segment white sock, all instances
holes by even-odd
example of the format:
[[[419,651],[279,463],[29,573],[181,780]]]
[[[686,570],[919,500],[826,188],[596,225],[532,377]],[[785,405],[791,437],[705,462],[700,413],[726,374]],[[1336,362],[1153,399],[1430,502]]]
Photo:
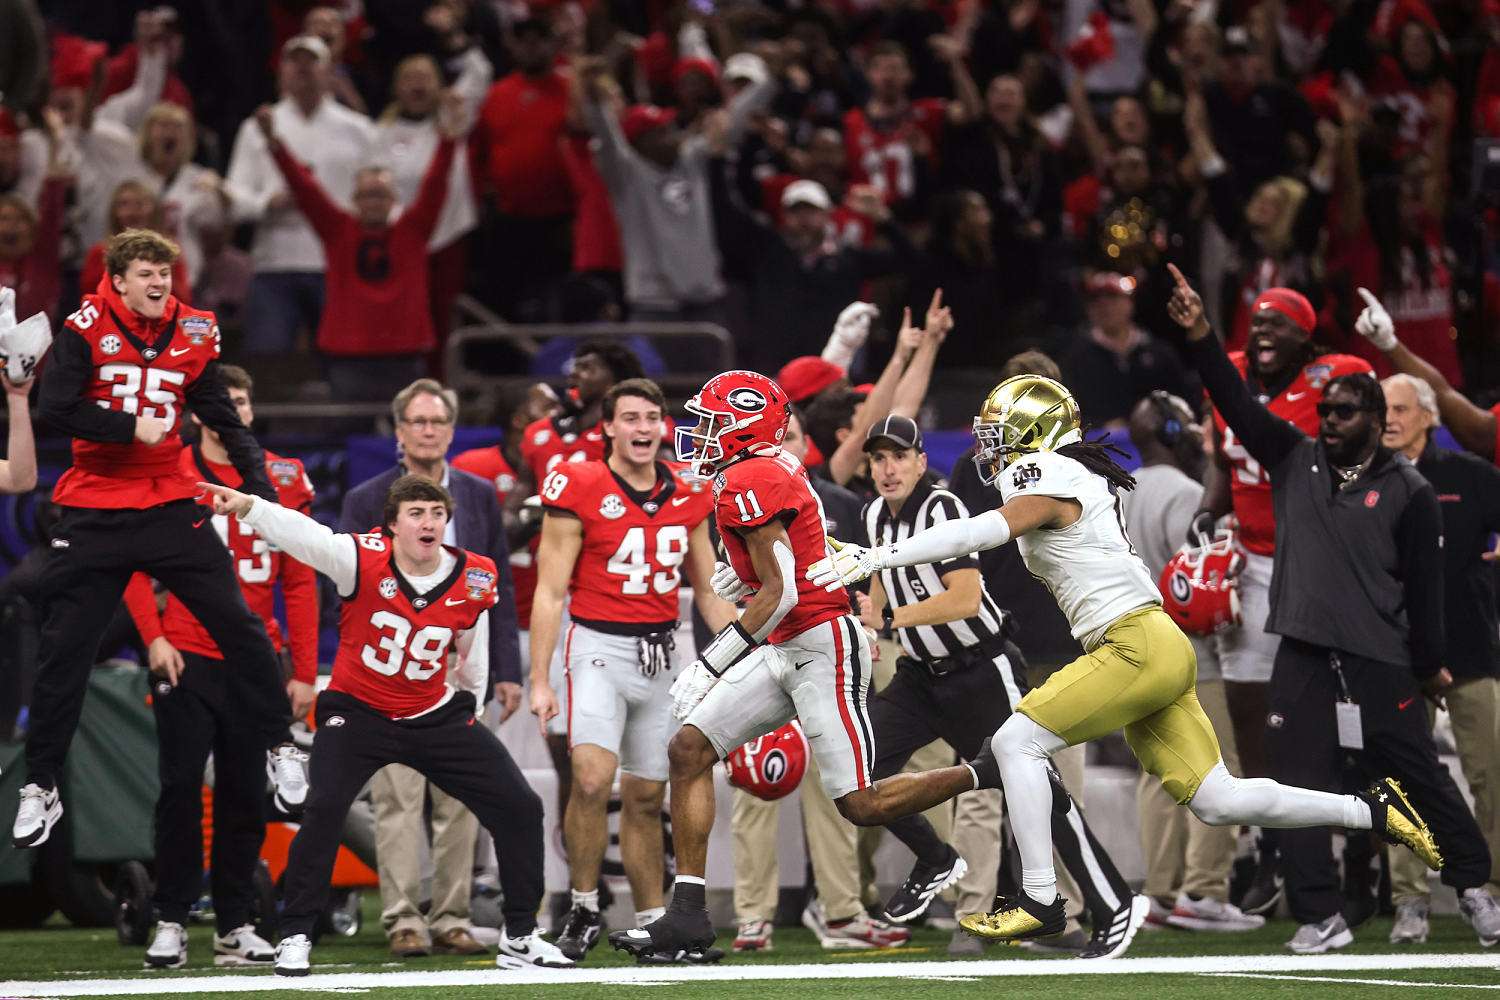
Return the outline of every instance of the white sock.
[[[1049,904],[1056,900],[1058,893],[1055,871],[1050,865],[1043,870],[1035,870],[1023,867],[1022,880],[1022,888],[1027,895],[1037,902]]]
[[[1049,757],[1066,745],[1062,738],[1044,728],[1025,715],[1016,712],[1001,726],[992,739],[992,747],[998,760],[1009,809],[1012,831],[1021,857],[1024,892],[1039,902],[1050,903],[1057,897],[1051,830],[1053,794],[1048,769]]]
[[[571,890],[571,901],[573,906],[577,906],[594,913],[599,913],[599,894],[597,889],[585,892],[577,890]]]
[[[661,918],[665,915],[665,906],[656,907],[635,911],[635,927],[643,927]]]
[[[1373,829],[1373,818],[1371,810],[1368,804],[1355,796],[1349,795],[1344,797],[1344,816],[1343,827],[1354,829]]]
[[[706,880],[704,877],[684,875],[680,874],[675,876],[674,884],[682,884],[706,886]]]

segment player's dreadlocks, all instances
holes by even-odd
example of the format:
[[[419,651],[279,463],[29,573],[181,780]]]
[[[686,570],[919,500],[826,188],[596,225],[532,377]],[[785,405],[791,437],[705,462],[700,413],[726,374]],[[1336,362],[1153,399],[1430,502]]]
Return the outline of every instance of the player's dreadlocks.
[[[1090,471],[1104,478],[1116,489],[1133,490],[1137,481],[1108,455],[1109,451],[1123,458],[1128,456],[1124,451],[1109,443],[1106,436],[1102,435],[1091,441],[1083,441],[1065,445],[1056,449],[1057,453],[1077,461]]]

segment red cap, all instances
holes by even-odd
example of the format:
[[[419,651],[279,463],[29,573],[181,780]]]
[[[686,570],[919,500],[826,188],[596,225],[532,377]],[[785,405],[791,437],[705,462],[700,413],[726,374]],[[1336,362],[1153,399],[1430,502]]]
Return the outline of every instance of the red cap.
[[[651,130],[669,125],[675,120],[676,113],[675,109],[643,104],[638,104],[630,107],[623,115],[621,121],[621,129],[627,141],[633,144],[644,134]]]
[[[815,395],[845,375],[844,369],[833,363],[817,356],[804,356],[792,360],[780,369],[775,380],[781,385],[793,402],[800,402]]]
[[[1086,281],[1085,290],[1088,295],[1105,294],[1133,295],[1136,285],[1135,278],[1112,271],[1096,271]]]
[[[1306,333],[1311,334],[1316,326],[1316,315],[1307,298],[1293,289],[1282,287],[1275,287],[1265,290],[1256,300],[1252,308],[1252,315],[1264,309],[1273,309],[1288,317]]]
[[[695,57],[682,57],[677,59],[672,68],[672,83],[675,89],[683,75],[693,72],[698,72],[707,76],[712,83],[717,84],[719,80],[719,72],[718,67],[707,59]]]
[[[51,64],[52,86],[56,89],[80,88],[87,89],[92,88],[95,66],[108,54],[108,47],[104,43],[91,41],[74,35],[58,34],[52,40],[52,59]]]

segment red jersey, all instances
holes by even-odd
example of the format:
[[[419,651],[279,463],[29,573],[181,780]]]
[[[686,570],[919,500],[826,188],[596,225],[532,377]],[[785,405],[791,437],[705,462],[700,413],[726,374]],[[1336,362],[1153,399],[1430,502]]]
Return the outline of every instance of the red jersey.
[[[713,485],[717,523],[730,563],[741,581],[758,588],[761,584],[754,572],[747,546],[739,533],[784,517],[794,559],[798,602],[768,637],[772,643],[785,641],[813,627],[850,612],[849,598],[842,588],[831,592],[806,580],[804,571],[828,554],[824,529],[825,519],[821,504],[800,462],[784,453],[771,457],[754,456],[735,462],[714,476]]]
[[[678,617],[678,588],[690,533],[708,517],[713,503],[706,482],[684,478],[684,466],[657,462],[658,484],[648,495],[634,491],[602,461],[559,464],[545,479],[540,493],[546,508],[571,514],[583,523],[583,544],[576,561],[569,587],[572,620],[591,626],[596,623],[640,625],[642,633],[670,629]]]
[[[499,446],[467,450],[449,461],[451,466],[471,473],[492,483],[502,509],[508,496],[518,485],[519,477],[503,454]],[[540,536],[534,536],[523,551],[511,550],[509,560],[518,625],[521,630],[529,629],[530,617],[537,580],[536,555]]]
[[[580,431],[575,417],[554,416],[540,419],[526,427],[520,443],[521,455],[531,470],[537,483],[542,483],[553,469],[562,462],[603,461],[605,442],[602,422],[584,431]]]
[[[280,581],[286,613],[295,680],[314,684],[318,670],[318,606],[315,570],[284,555],[232,515],[212,515],[214,527],[230,552],[240,586],[251,609],[260,616],[278,653],[289,645],[274,614],[274,587]],[[158,615],[155,598],[146,573],[136,573],[126,590],[127,605],[145,644],[163,635],[176,649],[222,659],[221,653],[209,634],[174,594],[169,594],[164,612]],[[300,461],[266,453],[266,469],[281,505],[307,514],[314,498],[313,488]],[[242,478],[232,466],[208,462],[197,445],[181,450],[179,465],[191,478],[238,488]]]
[[[1271,556],[1275,547],[1275,528],[1270,480],[1267,471],[1250,455],[1215,408],[1214,422],[1222,438],[1222,451],[1230,465],[1233,512],[1239,524],[1239,541],[1249,552]],[[1265,403],[1270,412],[1292,423],[1309,436],[1316,436],[1319,424],[1316,405],[1322,398],[1324,385],[1335,376],[1371,371],[1370,365],[1361,358],[1343,354],[1325,354],[1310,361],[1280,394]],[[1244,352],[1234,352],[1228,356],[1243,378],[1249,368]]]
[[[925,134],[935,154],[941,145],[945,123],[946,101],[940,98],[922,98],[912,101],[903,120],[886,130],[876,129],[863,108],[853,108],[844,114],[845,153],[848,176],[852,184],[873,184],[881,191],[888,203],[911,197],[916,190],[916,171],[913,154],[907,139],[910,130],[915,129]]]
[[[150,321],[127,308],[107,279],[100,282],[97,294],[85,295],[80,308],[65,321],[48,363],[67,370],[62,380],[82,382],[79,393],[82,399],[121,417],[118,441],[73,439],[73,465],[60,478],[52,495],[56,504],[91,508],[140,509],[199,495],[195,477],[184,472],[178,461],[183,447],[180,436],[184,400],[205,369],[220,356],[220,332],[213,313],[190,308],[169,297],[162,319]],[[153,448],[133,438],[134,417],[154,418],[168,425],[165,441]],[[50,401],[44,382],[43,411],[68,400]]]
[[[574,212],[574,193],[561,147],[565,135],[569,98],[569,81],[563,74],[555,70],[538,79],[516,71],[494,82],[478,115],[471,145],[478,164],[474,174],[493,192],[499,212],[534,217],[569,215]]]
[[[448,654],[458,632],[473,628],[482,613],[497,605],[496,568],[492,559],[467,551],[444,546],[458,560],[449,576],[427,593],[417,594],[394,564],[389,541],[376,533],[351,536],[356,544],[358,566],[354,594],[344,598],[340,622],[340,642],[328,689],[351,695],[393,719],[414,716],[435,707],[445,697]]]

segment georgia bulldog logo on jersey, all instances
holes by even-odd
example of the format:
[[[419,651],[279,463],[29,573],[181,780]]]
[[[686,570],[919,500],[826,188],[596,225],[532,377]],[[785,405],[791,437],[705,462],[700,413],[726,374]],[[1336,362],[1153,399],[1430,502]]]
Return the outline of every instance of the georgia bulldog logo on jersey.
[[[396,580],[391,577],[386,577],[379,582],[378,589],[381,597],[389,600],[394,598],[398,591],[398,586]]]
[[[469,568],[465,574],[465,586],[470,599],[475,601],[482,600],[487,592],[492,588],[495,581],[495,576],[487,571],[479,568]]]
[[[626,513],[624,502],[618,494],[610,493],[603,498],[599,510],[601,516],[611,519],[618,519]]]
[[[123,346],[121,339],[117,336],[113,334],[108,334],[101,338],[99,342],[99,348],[102,353],[106,355],[114,355],[120,352]]]

